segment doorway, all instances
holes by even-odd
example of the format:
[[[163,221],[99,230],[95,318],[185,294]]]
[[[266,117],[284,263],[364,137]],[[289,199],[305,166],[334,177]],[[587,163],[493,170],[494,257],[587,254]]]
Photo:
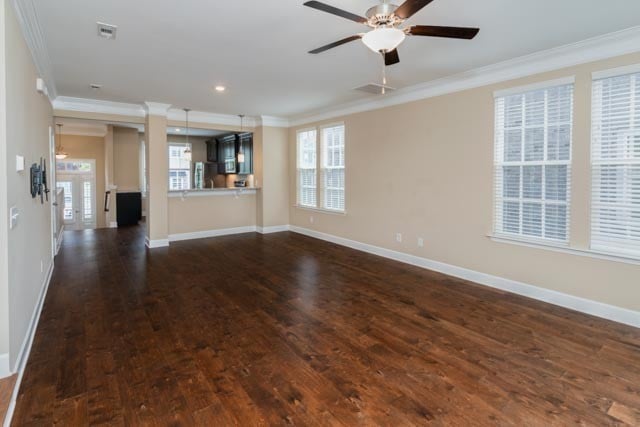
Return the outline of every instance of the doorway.
[[[66,230],[73,230],[96,229],[96,213],[97,209],[96,200],[96,167],[94,159],[66,159],[56,161],[56,184],[58,188],[64,188],[63,222]]]

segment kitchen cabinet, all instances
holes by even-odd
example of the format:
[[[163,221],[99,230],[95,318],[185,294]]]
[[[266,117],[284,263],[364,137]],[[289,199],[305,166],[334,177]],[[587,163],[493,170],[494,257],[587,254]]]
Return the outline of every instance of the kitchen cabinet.
[[[237,165],[237,174],[248,175],[253,173],[253,133],[244,133],[237,135],[237,152],[244,152],[244,162]]]
[[[217,150],[218,172],[221,174],[235,174],[237,169],[236,154],[236,135],[233,134],[222,136],[217,138]]]
[[[216,138],[216,153],[218,169],[218,173],[223,174],[237,174],[248,175],[253,173],[253,133],[243,133],[241,134],[234,134],[224,135]],[[244,154],[246,160],[242,163],[237,162],[238,154],[241,149]]]
[[[217,163],[218,161],[218,152],[217,143],[216,139],[211,139],[206,141],[206,154],[207,162]]]

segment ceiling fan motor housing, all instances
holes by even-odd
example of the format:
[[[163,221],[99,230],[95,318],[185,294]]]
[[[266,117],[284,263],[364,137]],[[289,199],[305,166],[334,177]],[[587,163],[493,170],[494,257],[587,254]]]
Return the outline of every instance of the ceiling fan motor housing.
[[[403,20],[397,17],[394,13],[398,6],[388,3],[383,3],[369,9],[366,13],[368,20],[367,24],[372,27],[376,28],[382,26],[395,26],[403,22]]]

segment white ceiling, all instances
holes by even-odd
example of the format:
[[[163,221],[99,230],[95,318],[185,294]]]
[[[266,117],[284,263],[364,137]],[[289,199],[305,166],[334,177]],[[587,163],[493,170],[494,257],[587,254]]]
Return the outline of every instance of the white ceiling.
[[[302,6],[303,0],[181,0],[109,0],[105,1],[57,0],[35,2],[59,95],[134,103],[149,101],[169,103],[178,108],[187,107],[195,110],[227,114],[268,115],[287,117],[373,96],[353,91],[355,87],[380,80],[382,59],[357,41],[318,55],[308,55],[306,51],[365,30],[365,26]],[[387,68],[390,85],[399,88],[421,83],[554,47],[564,45],[637,25],[640,14],[640,0],[436,0],[411,18],[408,24],[474,26],[482,29],[473,41],[418,37],[408,38],[399,48],[401,63]],[[373,0],[325,0],[329,4],[360,14],[377,2]],[[97,37],[96,21],[118,25],[117,40],[111,41]],[[226,85],[227,91],[221,94],[212,90],[218,84]],[[103,84],[98,92],[89,88],[90,83]]]

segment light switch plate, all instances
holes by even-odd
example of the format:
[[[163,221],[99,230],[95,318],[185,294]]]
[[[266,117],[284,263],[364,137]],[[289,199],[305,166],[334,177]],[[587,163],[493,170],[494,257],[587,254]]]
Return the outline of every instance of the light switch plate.
[[[24,171],[25,163],[24,157],[19,155],[16,155],[16,172],[20,172]]]
[[[18,207],[14,206],[10,208],[10,229],[12,229],[16,227],[18,223],[19,216],[19,212]]]

